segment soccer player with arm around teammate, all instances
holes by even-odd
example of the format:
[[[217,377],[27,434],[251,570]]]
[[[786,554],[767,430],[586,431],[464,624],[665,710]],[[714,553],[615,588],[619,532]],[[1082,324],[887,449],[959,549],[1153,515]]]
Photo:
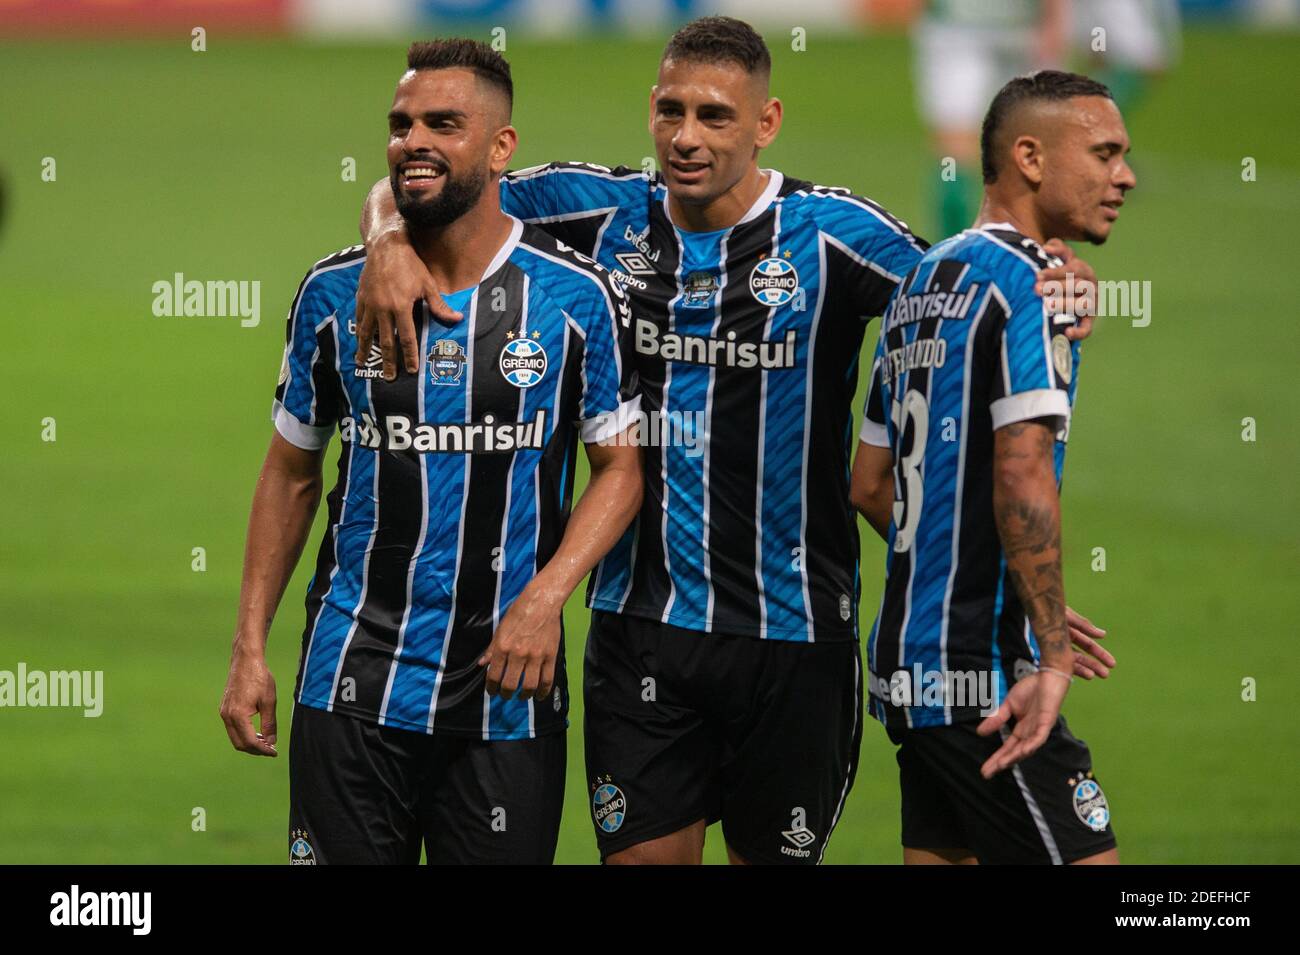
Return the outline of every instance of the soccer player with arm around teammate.
[[[602,858],[609,863],[700,862],[707,825],[720,820],[732,862],[814,864],[822,858],[854,779],[861,726],[861,686],[857,631],[857,528],[848,497],[852,403],[863,331],[926,248],[901,221],[867,198],[762,167],[759,156],[779,135],[784,108],[770,90],[771,56],[760,34],[737,19],[710,16],[685,25],[667,43],[647,103],[658,171],[559,162],[506,175],[501,184],[503,207],[600,262],[624,286],[632,308],[632,347],[642,399],[645,499],[638,521],[594,571],[587,598],[593,612],[584,665],[584,735],[593,824]],[[362,221],[371,256],[357,297],[364,322],[397,323],[396,338],[408,342],[410,304],[439,290],[413,269],[403,222],[394,221],[382,189],[376,191]]]
[[[853,505],[889,544],[883,600],[868,646],[872,710],[899,745],[905,861],[1118,862],[1108,804],[1093,775],[1088,747],[1071,735],[1059,712],[1074,673],[1105,675],[1114,661],[1094,643],[1099,633],[1067,609],[1061,567],[1059,483],[1077,378],[1080,349],[1063,334],[1070,317],[1053,313],[1034,290],[1034,275],[1053,261],[1041,246],[1048,234],[1104,243],[1135,180],[1125,158],[1130,143],[1121,117],[1105,86],[1074,74],[1046,71],[1009,81],[992,101],[983,129],[984,202],[975,226],[934,246],[900,285],[884,316],[852,483]]]
[[[389,184],[426,272],[450,292],[438,302],[464,319],[449,325],[422,311],[415,319],[423,362],[416,374],[384,379],[377,352],[356,361],[355,293],[365,254],[358,246],[330,255],[311,268],[294,301],[273,413],[275,432],[254,494],[232,661],[220,712],[233,747],[245,753],[276,756],[276,685],[264,658],[270,623],[305,542],[322,490],[321,462],[333,431],[340,434],[339,482],[329,496],[329,521],[309,590],[290,747],[290,862],[304,863],[413,863],[424,848],[431,863],[550,863],[555,849],[564,788],[567,694],[561,613],[565,600],[632,521],[642,495],[640,452],[624,432],[638,405],[632,370],[621,352],[629,317],[623,292],[602,268],[501,210],[497,182],[516,146],[509,65],[485,44],[449,39],[412,46],[388,116]],[[591,466],[590,483],[570,513],[577,444],[582,443]]]

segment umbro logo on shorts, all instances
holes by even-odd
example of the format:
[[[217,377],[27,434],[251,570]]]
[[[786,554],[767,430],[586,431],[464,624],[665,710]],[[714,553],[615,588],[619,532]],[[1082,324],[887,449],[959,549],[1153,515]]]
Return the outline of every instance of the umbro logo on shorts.
[[[782,831],[782,835],[794,848],[787,846],[780,847],[783,854],[802,858],[806,858],[811,854],[807,847],[816,841],[817,837],[811,830],[805,827],[800,827]]]

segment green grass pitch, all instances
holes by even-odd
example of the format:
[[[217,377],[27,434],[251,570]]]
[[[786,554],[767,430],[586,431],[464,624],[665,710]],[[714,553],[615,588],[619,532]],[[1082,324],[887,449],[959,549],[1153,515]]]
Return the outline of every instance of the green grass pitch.
[[[312,261],[356,240],[357,211],[368,184],[384,173],[385,119],[404,44],[335,46],[209,37],[206,53],[191,53],[187,35],[165,44],[11,43],[0,46],[0,162],[8,208],[0,239],[0,304],[8,372],[0,486],[7,500],[0,539],[0,669],[103,669],[106,703],[98,720],[67,709],[0,709],[0,862],[268,862],[285,859],[288,763],[233,752],[217,715],[233,628],[248,504],[266,443],[286,310],[298,281]],[[1152,282],[1152,324],[1104,319],[1086,349],[1064,492],[1068,600],[1104,626],[1120,665],[1108,684],[1076,684],[1066,708],[1074,730],[1092,746],[1126,862],[1300,862],[1297,622],[1300,618],[1300,443],[1295,371],[1300,323],[1291,294],[1300,203],[1300,143],[1293,105],[1300,95],[1300,36],[1189,30],[1181,66],[1128,117],[1139,184],[1109,245],[1086,251],[1101,277]],[[933,167],[913,105],[909,48],[904,38],[809,39],[807,52],[791,52],[775,30],[774,92],[786,101],[786,127],[764,161],[791,174],[867,194],[927,233],[924,199]],[[644,122],[660,42],[599,39],[511,46],[521,143],[516,166],[571,158],[638,165],[652,150]],[[826,859],[838,863],[899,861],[897,770],[883,729],[868,723],[857,782]],[[191,278],[261,280],[261,325],[243,329],[236,318],[154,318],[151,285],[179,271]],[[270,649],[285,742],[310,560],[303,560],[276,621]],[[595,862],[582,765],[580,700],[574,703],[568,797],[558,860]],[[873,616],[881,580],[882,545],[863,535],[864,618]],[[587,614],[576,597],[567,609],[569,672],[579,674]],[[206,548],[206,572],[191,570],[192,548]],[[42,158],[55,158],[57,180],[42,181]],[[1242,679],[1256,680],[1257,701],[1242,701]],[[342,180],[344,157],[356,158],[357,181]],[[1243,158],[1256,160],[1257,181],[1242,181]],[[1091,570],[1095,547],[1106,548],[1106,571]],[[57,441],[42,441],[44,418],[55,418]],[[1256,420],[1257,440],[1242,441],[1245,417]],[[192,831],[194,808],[205,810],[206,831]],[[706,857],[725,858],[715,829]]]

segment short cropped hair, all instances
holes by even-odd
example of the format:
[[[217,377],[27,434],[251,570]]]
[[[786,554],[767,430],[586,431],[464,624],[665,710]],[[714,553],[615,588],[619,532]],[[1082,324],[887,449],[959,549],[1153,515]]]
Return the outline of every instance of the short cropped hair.
[[[1010,115],[1022,104],[1032,101],[1061,101],[1080,96],[1099,96],[1113,100],[1112,92],[1103,84],[1080,74],[1053,70],[1044,70],[1018,77],[1007,82],[995,96],[983,121],[980,146],[983,180],[986,185],[996,182],[998,174],[995,140]]]
[[[708,63],[730,63],[740,66],[746,73],[771,75],[771,57],[767,46],[762,38],[748,23],[731,17],[721,16],[706,16],[692,21],[681,28],[670,38],[664,50],[662,59]]]
[[[470,70],[504,94],[509,112],[513,104],[513,85],[510,66],[507,60],[487,43],[461,38],[449,38],[413,42],[407,52],[407,65],[410,70],[435,70],[453,68],[464,68]]]

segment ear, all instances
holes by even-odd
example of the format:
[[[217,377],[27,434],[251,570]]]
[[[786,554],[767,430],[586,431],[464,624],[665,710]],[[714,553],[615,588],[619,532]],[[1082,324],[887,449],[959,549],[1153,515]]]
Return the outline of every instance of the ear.
[[[658,85],[651,86],[649,97],[648,124],[649,130],[653,136],[657,94],[658,96]]]
[[[775,139],[780,130],[783,118],[783,106],[780,100],[776,98],[769,98],[763,106],[759,116],[758,131],[755,144],[758,149],[763,149],[770,145]]]
[[[516,129],[512,126],[506,126],[497,131],[490,155],[490,172],[495,176],[499,175],[507,169],[518,144],[518,137]]]
[[[1043,180],[1044,156],[1042,143],[1036,136],[1022,135],[1015,140],[1012,149],[1012,156],[1014,164],[1022,176],[1030,183],[1035,186],[1041,185]]]

